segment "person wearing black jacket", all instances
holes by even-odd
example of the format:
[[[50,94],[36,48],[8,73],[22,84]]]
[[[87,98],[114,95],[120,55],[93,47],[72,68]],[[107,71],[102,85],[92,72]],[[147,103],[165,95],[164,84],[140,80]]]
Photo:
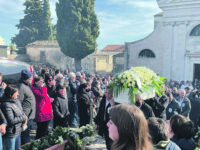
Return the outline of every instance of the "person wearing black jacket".
[[[22,132],[21,137],[21,143],[22,145],[26,143],[30,142],[30,127],[32,123],[32,121],[35,117],[36,108],[36,104],[35,97],[32,92],[30,88],[31,84],[33,79],[32,74],[31,72],[25,69],[21,71],[21,77],[19,83],[18,82],[19,99],[21,103],[22,107],[23,110],[28,119],[28,123],[27,124],[28,128],[24,131]]]
[[[106,146],[108,150],[110,150],[111,149],[112,141],[109,137],[109,133],[107,124],[110,119],[109,116],[109,110],[112,106],[120,104],[116,102],[115,101],[113,97],[111,88],[108,86],[107,85],[105,92],[105,94],[102,99],[100,103],[99,111],[98,111],[97,115],[94,119],[95,125],[96,123],[96,129],[98,126],[98,133],[100,136],[104,136],[106,142]]]
[[[7,122],[4,115],[1,110],[0,108],[0,150],[2,150],[3,146],[1,145],[3,145],[2,140],[2,135],[6,133],[6,130]]]
[[[80,85],[77,97],[78,106],[78,110],[80,121],[80,125],[79,125],[80,127],[90,123],[90,118],[91,120],[92,115],[91,115],[93,110],[92,109],[92,108],[94,105],[93,101],[90,98],[88,94],[89,90],[90,90],[87,83],[84,83]]]
[[[18,92],[16,87],[10,85],[6,87],[2,100],[1,108],[3,113],[4,114],[7,121],[6,133],[4,134],[3,139],[3,146],[5,150],[18,150],[21,144],[21,138],[20,136],[22,131],[22,127],[26,125],[27,123],[27,117],[23,111],[20,103],[18,99],[17,100],[18,94]]]
[[[80,81],[79,83],[76,79],[76,75],[72,72],[73,73],[70,73],[69,77],[70,77],[69,81],[70,93],[72,94],[69,94],[69,100],[68,98],[69,105],[68,103],[69,107],[70,116],[70,120],[69,122],[70,126],[73,126],[78,127],[78,109],[77,98],[76,98],[79,86],[80,86]]]
[[[69,117],[68,100],[66,96],[66,90],[64,86],[60,85],[58,85],[56,89],[56,96],[53,102],[53,114],[54,116],[53,123],[54,121],[53,125],[54,129],[56,126],[68,127]]]
[[[164,119],[165,121],[166,119],[166,108],[168,104],[168,100],[166,95],[164,94],[163,93],[160,97],[156,94],[158,93],[156,93],[155,97],[145,100],[145,104],[146,103],[150,106],[151,106],[152,109],[155,115],[155,117]]]
[[[170,93],[166,93],[167,98],[168,96],[169,101],[168,102],[168,106],[166,108],[166,120],[170,120],[171,117],[176,114],[180,114],[181,110],[179,104],[176,100],[177,99],[174,99],[173,95]]]
[[[98,111],[98,110],[100,103],[101,98],[102,100],[103,92],[101,90],[100,86],[100,82],[98,81],[94,81],[92,85],[92,88],[91,89],[95,97],[95,103],[97,111]]]
[[[46,86],[47,88],[47,92],[49,96],[49,97],[54,98],[56,97],[56,86],[55,85],[56,83],[52,76],[47,76],[46,78],[47,82]]]
[[[154,113],[152,109],[149,105],[145,103],[140,94],[136,94],[135,99],[136,103],[135,104],[139,109],[140,107],[140,109],[143,113],[146,119],[149,119],[151,117],[155,117]]]

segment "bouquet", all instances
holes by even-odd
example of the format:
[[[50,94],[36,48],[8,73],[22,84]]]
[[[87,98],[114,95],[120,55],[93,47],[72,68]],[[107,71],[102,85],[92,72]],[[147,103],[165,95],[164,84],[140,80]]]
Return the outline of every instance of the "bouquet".
[[[129,70],[128,70],[116,75],[115,76],[111,84],[111,85],[113,92],[114,97],[117,97],[124,92],[128,91],[128,95],[130,100],[134,103],[135,103],[135,94],[140,92],[143,98],[144,99],[149,98],[155,95],[155,90],[160,96],[163,89],[162,86],[164,84],[165,78],[158,76],[156,73],[149,69],[145,67],[134,67]]]

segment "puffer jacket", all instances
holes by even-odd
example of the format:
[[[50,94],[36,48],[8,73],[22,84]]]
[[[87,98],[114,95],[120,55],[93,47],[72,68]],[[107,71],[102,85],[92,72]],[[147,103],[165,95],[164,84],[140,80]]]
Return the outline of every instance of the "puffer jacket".
[[[1,99],[3,100],[1,106],[2,111],[7,121],[6,134],[3,136],[12,138],[17,136],[21,134],[22,130],[22,126],[26,119],[27,118],[25,114],[22,109],[21,105],[18,99],[15,100],[9,99],[5,97],[5,98]]]

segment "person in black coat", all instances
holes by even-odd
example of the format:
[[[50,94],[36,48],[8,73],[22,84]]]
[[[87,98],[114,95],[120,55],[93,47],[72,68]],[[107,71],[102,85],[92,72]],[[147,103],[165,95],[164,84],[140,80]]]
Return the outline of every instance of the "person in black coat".
[[[4,115],[1,110],[0,108],[0,150],[2,150],[3,147],[2,144],[3,146],[2,139],[3,134],[7,133],[6,132],[7,121],[6,120]]]
[[[56,97],[56,86],[55,85],[56,83],[52,76],[47,76],[46,78],[47,82],[46,84],[47,90],[47,94],[48,92],[49,97],[54,98]]]
[[[59,86],[58,85],[56,89],[57,93],[56,91],[56,96],[53,102],[53,117],[54,115],[53,124],[54,129],[57,126],[68,127],[69,123],[69,113],[68,104],[68,100],[66,96],[66,90],[64,86],[60,85]]]
[[[100,82],[98,81],[94,81],[92,85],[92,88],[91,89],[95,97],[95,104],[98,112],[98,110],[100,103],[101,98],[102,100],[103,92],[101,90],[100,86]]]
[[[120,103],[115,102],[113,97],[111,87],[107,86],[105,92],[105,94],[102,99],[100,103],[99,110],[96,117],[94,119],[95,125],[96,123],[96,128],[98,128],[98,133],[100,136],[104,136],[106,142],[106,146],[108,150],[110,150],[111,149],[112,141],[109,137],[109,133],[107,125],[108,121],[110,120],[109,115],[109,109],[113,106],[118,104]]]
[[[168,106],[166,108],[166,120],[169,120],[172,116],[176,114],[180,114],[180,110],[181,112],[179,104],[176,100],[177,99],[174,99],[172,94],[170,93],[166,93],[167,98],[168,96],[169,101],[168,102]]]
[[[140,107],[140,109],[143,113],[146,119],[149,119],[151,117],[155,117],[154,113],[151,107],[147,104],[145,102],[142,98],[140,94],[138,94],[140,93],[136,94],[135,99],[135,104],[139,109]]]
[[[3,137],[3,145],[4,149],[9,150],[18,150],[21,144],[21,138],[20,136],[23,128],[21,127],[26,126],[27,122],[27,117],[23,111],[20,103],[18,99],[17,100],[18,94],[18,92],[16,87],[10,85],[6,87],[2,100],[1,108],[3,113],[4,114],[7,121],[6,133],[5,134]]]
[[[164,94],[163,93],[160,97],[156,94],[158,93],[156,93],[155,97],[145,100],[145,104],[146,103],[150,106],[151,106],[152,109],[155,115],[155,117],[164,119],[165,121],[166,119],[166,109],[168,102],[167,96]]]
[[[78,112],[80,120],[80,127],[90,123],[91,118],[92,120],[92,114],[91,116],[94,106],[94,104],[92,100],[91,100],[89,95],[88,94],[89,90],[90,90],[87,83],[84,83],[80,85],[77,97],[78,107]]]
[[[77,82],[76,80],[76,76],[73,72],[71,73],[70,73],[69,77],[70,77],[69,81],[70,93],[68,98],[70,99],[68,99],[69,105],[68,103],[69,107],[70,117],[70,123],[69,121],[70,126],[73,126],[78,127],[78,109],[77,98],[76,98],[79,86],[80,86],[80,82]]]
[[[31,89],[30,88],[33,78],[32,73],[28,70],[25,69],[21,71],[21,76],[20,80],[18,84],[19,97],[20,103],[21,101],[22,108],[28,119],[28,123],[27,124],[28,128],[24,131],[22,132],[21,137],[21,143],[22,145],[26,143],[30,142],[30,127],[32,123],[32,120],[35,118],[36,106],[35,96],[33,94]]]

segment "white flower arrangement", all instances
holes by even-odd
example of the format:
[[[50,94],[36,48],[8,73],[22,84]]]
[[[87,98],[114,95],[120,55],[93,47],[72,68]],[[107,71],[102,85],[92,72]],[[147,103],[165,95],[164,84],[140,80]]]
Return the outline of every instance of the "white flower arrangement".
[[[156,73],[149,69],[145,67],[135,67],[123,72],[115,76],[111,84],[111,86],[113,90],[113,94],[116,98],[121,94],[127,91],[128,91],[128,94],[130,101],[131,99],[134,104],[135,102],[135,94],[139,92],[142,95],[143,99],[152,97],[152,92],[154,97],[155,93],[155,89],[159,96],[160,95],[160,91],[163,90],[162,85],[164,84],[165,78],[156,75]]]

